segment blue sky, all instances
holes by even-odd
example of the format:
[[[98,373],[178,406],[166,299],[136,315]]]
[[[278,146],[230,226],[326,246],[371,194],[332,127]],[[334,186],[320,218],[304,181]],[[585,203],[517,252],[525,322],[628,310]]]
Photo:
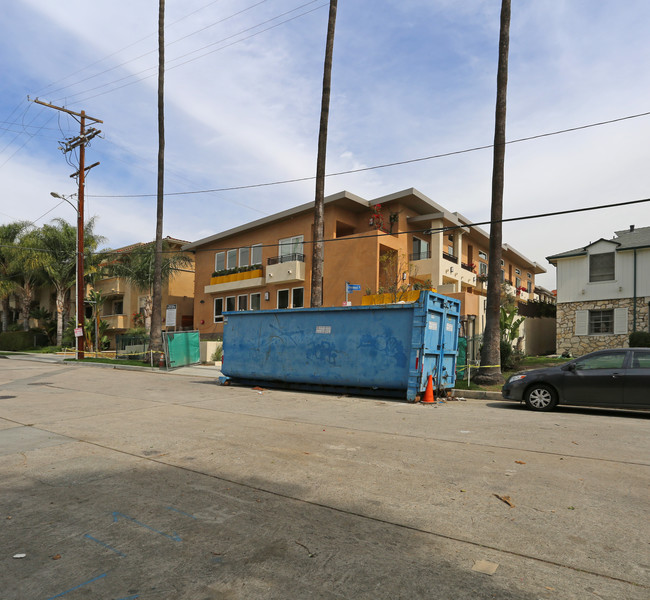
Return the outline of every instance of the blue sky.
[[[59,206],[49,193],[73,194],[76,186],[57,141],[78,134],[78,124],[65,115],[27,101],[28,94],[101,119],[104,139],[95,138],[87,152],[87,163],[102,162],[88,175],[86,213],[98,217],[97,229],[112,247],[153,239],[155,232],[155,198],[109,197],[156,192],[157,123],[156,100],[157,0],[124,1],[23,0],[6,4],[0,28],[0,56],[3,84],[0,90],[0,222],[39,219],[37,225],[57,216],[73,221],[74,211],[65,203]],[[326,0],[167,0],[166,149],[166,193],[247,185],[314,176],[327,13]],[[334,60],[327,172],[337,172],[467,149],[492,143],[500,2],[496,0],[339,0]],[[511,27],[507,138],[511,140],[650,111],[650,37],[650,3],[644,1],[514,0]],[[649,198],[649,116],[585,130],[514,144],[506,148],[505,217]],[[491,149],[326,179],[327,195],[344,189],[369,199],[413,186],[443,206],[478,222],[489,219],[492,160]],[[164,234],[192,241],[314,199],[314,182],[307,182],[225,192],[171,196],[166,199]],[[543,257],[579,246],[632,225],[650,226],[650,204],[504,225],[504,240],[549,269],[539,280],[545,287],[555,287],[554,270]]]

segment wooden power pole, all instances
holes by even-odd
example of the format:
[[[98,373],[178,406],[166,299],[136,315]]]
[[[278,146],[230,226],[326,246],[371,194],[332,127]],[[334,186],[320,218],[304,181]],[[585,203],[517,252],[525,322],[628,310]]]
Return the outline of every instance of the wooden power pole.
[[[77,279],[76,286],[77,297],[76,301],[77,309],[76,328],[82,328],[82,335],[77,337],[77,358],[84,358],[84,340],[83,329],[85,321],[84,306],[85,291],[84,276],[84,202],[85,176],[86,172],[99,165],[99,161],[87,167],[85,167],[85,147],[91,139],[102,132],[92,127],[86,130],[86,119],[94,124],[103,123],[103,121],[87,115],[83,110],[79,113],[35,99],[35,103],[64,112],[79,119],[80,127],[80,133],[78,137],[66,140],[62,148],[65,154],[79,147],[79,170],[70,177],[78,177],[77,233]]]

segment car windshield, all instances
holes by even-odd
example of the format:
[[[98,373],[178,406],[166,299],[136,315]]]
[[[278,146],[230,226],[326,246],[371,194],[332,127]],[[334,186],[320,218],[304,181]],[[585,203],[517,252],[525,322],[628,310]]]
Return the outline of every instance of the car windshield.
[[[603,369],[611,369],[622,368],[625,358],[625,353],[620,352],[618,353],[606,353],[593,356],[587,356],[577,360],[575,362],[576,369],[580,370]]]

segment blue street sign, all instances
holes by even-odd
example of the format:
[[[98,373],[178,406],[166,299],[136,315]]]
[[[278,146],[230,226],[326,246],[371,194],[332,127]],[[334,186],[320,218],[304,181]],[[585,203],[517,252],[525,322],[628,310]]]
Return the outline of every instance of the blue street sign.
[[[348,292],[356,291],[360,291],[361,289],[361,285],[359,284],[349,284],[348,282],[347,287]]]

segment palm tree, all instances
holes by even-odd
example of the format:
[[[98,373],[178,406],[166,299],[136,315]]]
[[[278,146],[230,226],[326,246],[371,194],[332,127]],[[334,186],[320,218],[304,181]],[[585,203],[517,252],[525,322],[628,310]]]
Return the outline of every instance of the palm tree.
[[[337,0],[330,0],[330,4],[325,57],[321,109],[317,159],[316,182],[314,217],[314,238],[312,260],[311,307],[322,307],[323,295],[323,257],[324,251],[323,247],[324,229],[324,195],[327,141],[329,109],[330,100],[333,48],[337,8]]]
[[[7,331],[9,323],[9,301],[12,294],[17,291],[16,273],[14,271],[14,264],[13,257],[16,251],[14,247],[17,244],[21,234],[27,226],[28,222],[16,222],[7,224],[0,225],[0,305],[2,313],[2,331]]]
[[[169,244],[163,240],[162,252],[158,253],[154,243],[139,246],[126,253],[117,253],[112,255],[106,266],[107,271],[113,276],[123,278],[141,291],[147,293],[146,303],[144,308],[145,326],[151,330],[151,337],[155,336],[151,319],[152,313],[156,308],[153,301],[154,271],[154,257],[157,255],[161,257],[161,288],[163,283],[168,283],[181,269],[192,266],[192,259],[183,253],[171,253]],[[162,293],[158,309],[162,313]]]
[[[159,0],[158,39],[159,54],[158,75],[158,130],[159,136],[158,157],[156,235],[155,240],[153,291],[153,309],[150,339],[150,349],[159,353],[162,349],[162,276],[163,260],[162,254],[163,246],[163,217],[164,195],[164,157],[165,143],[164,120],[164,70],[165,66],[164,45],[164,26],[165,0]]]
[[[25,331],[29,331],[29,322],[32,305],[37,287],[45,281],[43,266],[46,255],[39,247],[39,240],[36,229],[29,229],[25,228],[19,238],[16,248],[12,251],[10,264],[15,278],[15,291],[19,299],[20,309],[20,318]]]
[[[502,244],[502,224],[504,176],[506,108],[508,70],[509,36],[511,0],[502,0],[500,24],[499,55],[497,77],[497,96],[495,114],[495,127],[491,211],[486,319],[486,325],[481,353],[481,367],[475,379],[476,383],[490,384],[499,383],[502,379],[500,364],[500,308],[501,302],[500,291]]]
[[[75,226],[71,225],[62,219],[54,219],[51,224],[47,224],[35,231],[35,238],[40,248],[47,251],[41,255],[41,266],[49,282],[54,286],[56,294],[56,316],[57,326],[56,343],[59,347],[62,343],[64,324],[64,310],[66,298],[71,288],[75,286],[76,282],[77,231]],[[91,266],[93,262],[90,257],[104,238],[93,233],[96,218],[92,217],[84,226],[84,253],[88,258],[84,257],[84,265]]]

